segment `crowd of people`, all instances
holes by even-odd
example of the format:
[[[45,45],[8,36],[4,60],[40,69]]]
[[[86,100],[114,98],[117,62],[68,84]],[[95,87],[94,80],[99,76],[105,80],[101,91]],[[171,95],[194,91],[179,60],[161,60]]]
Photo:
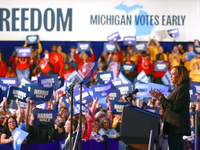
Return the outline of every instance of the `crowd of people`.
[[[0,51],[0,77],[7,77],[5,78],[16,77],[19,79],[23,76],[29,78],[42,76],[44,75],[57,74],[66,81],[68,77],[72,72],[81,68],[86,63],[98,61],[99,62],[98,69],[90,80],[93,85],[97,82],[97,78],[96,74],[99,72],[109,71],[113,72],[114,77],[118,77],[122,64],[134,65],[135,67],[133,71],[122,71],[125,77],[132,82],[133,82],[137,75],[143,71],[150,77],[152,83],[164,84],[161,79],[167,71],[155,71],[155,62],[161,63],[160,62],[168,63],[168,71],[170,71],[172,67],[179,65],[184,65],[190,73],[191,82],[200,82],[200,54],[196,53],[193,59],[189,60],[186,52],[195,53],[194,46],[200,46],[198,40],[195,40],[193,46],[192,44],[188,45],[187,50],[183,50],[183,46],[180,44],[173,46],[172,52],[164,53],[164,49],[157,40],[151,39],[147,44],[148,50],[144,51],[135,52],[133,45],[128,45],[125,50],[121,49],[117,42],[117,52],[115,53],[103,51],[100,58],[96,58],[92,48],[90,48],[90,56],[88,53],[84,52],[79,53],[78,49],[74,46],[70,47],[70,52],[66,54],[63,50],[62,45],[52,45],[50,50],[43,50],[42,43],[38,40],[38,48],[36,51],[33,47],[31,57],[19,57],[16,51],[13,52],[9,59],[13,66],[7,66],[7,61]],[[18,110],[11,112],[9,106],[10,100],[4,99],[1,104],[0,113],[0,144],[8,144],[13,142],[12,133],[17,127],[30,133],[23,143],[47,143],[51,141],[56,142],[69,138],[71,119],[73,116],[73,120],[72,124],[74,133],[78,129],[79,115],[70,116],[69,109],[62,100],[64,92],[57,90],[53,92],[54,100],[49,100],[47,109],[55,109],[57,112],[57,117],[54,125],[33,125],[34,117],[33,110],[38,108],[32,105],[35,102],[28,97],[26,100],[26,109],[20,108],[19,100],[16,100]],[[98,142],[104,142],[106,148],[108,144],[107,138],[120,139],[120,135],[121,115],[112,114],[110,98],[106,97],[108,108],[102,108],[101,104],[98,103],[98,98],[94,99],[93,103],[85,105],[91,110],[92,116],[86,110],[82,118],[82,141],[95,140]],[[144,108],[147,106],[160,108],[159,114],[161,115],[160,126],[161,124],[161,130],[159,138],[160,142],[160,146],[164,148],[167,137],[162,132],[163,120],[162,122],[163,109],[161,104],[155,99],[149,98],[149,102],[138,103],[133,100],[133,105]],[[197,93],[197,102],[190,102],[191,124],[191,128],[194,128],[193,116],[194,108],[200,112],[200,99]],[[184,138],[189,149],[194,142],[193,133],[192,136]],[[68,93],[65,93],[68,99],[69,105],[71,105],[69,95]],[[123,102],[126,100],[122,96],[119,101]],[[23,47],[29,46],[26,41]],[[40,58],[42,52],[44,53],[44,57]],[[70,144],[65,143],[65,148]]]

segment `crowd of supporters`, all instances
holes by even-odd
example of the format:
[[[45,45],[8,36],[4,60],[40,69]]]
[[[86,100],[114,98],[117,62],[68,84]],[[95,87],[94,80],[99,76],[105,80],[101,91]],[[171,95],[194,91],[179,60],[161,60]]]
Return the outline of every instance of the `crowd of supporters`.
[[[186,52],[194,52],[194,46],[199,46],[199,41],[195,40],[193,45],[188,45],[187,49],[183,51],[183,46],[179,44],[174,46],[171,53],[164,53],[164,49],[156,39],[152,39],[147,42],[148,51],[135,52],[133,45],[128,45],[125,50],[121,49],[117,42],[117,52],[115,53],[103,51],[100,58],[96,58],[92,48],[90,48],[90,54],[83,52],[79,53],[76,47],[72,46],[67,54],[63,50],[62,45],[52,45],[51,50],[43,49],[41,41],[38,41],[38,48],[36,51],[33,47],[31,57],[19,57],[14,50],[9,59],[13,66],[7,66],[7,62],[2,53],[4,51],[0,52],[0,77],[17,77],[19,80],[22,75],[28,78],[53,74],[57,74],[67,80],[68,76],[75,70],[79,69],[86,63],[95,62],[95,58],[99,63],[99,67],[91,79],[91,83],[94,84],[97,80],[96,72],[112,71],[114,76],[117,77],[121,67],[124,64],[134,64],[135,68],[132,72],[128,71],[124,71],[122,72],[127,79],[132,82],[142,70],[149,76],[152,82],[156,83],[163,84],[161,79],[166,71],[155,71],[154,67],[156,62],[163,62],[168,63],[168,70],[177,65],[184,65],[190,73],[191,81],[194,82],[200,82],[200,54],[196,53],[196,57],[191,60],[187,59]],[[34,101],[28,97],[26,100],[27,105],[25,110],[20,107],[18,99],[16,101],[18,109],[16,111],[10,110],[9,105],[10,101],[5,98],[1,103],[0,116],[0,144],[8,144],[13,142],[12,132],[17,127],[30,133],[23,143],[39,143],[58,142],[67,138],[70,131],[71,116],[73,119],[73,127],[74,133],[78,128],[79,115],[70,116],[69,109],[62,100],[63,91],[56,90],[53,95],[55,100],[49,100],[47,109],[53,109],[57,110],[57,117],[54,125],[33,125],[34,118],[33,113],[33,109],[39,109],[33,106]],[[82,118],[82,141],[92,139],[98,142],[104,141],[106,147],[106,139],[109,138],[120,139],[120,133],[121,115],[116,115],[112,114],[109,96],[106,97],[108,108],[103,108],[98,102],[98,98],[94,99],[93,103],[85,105],[92,111],[93,118],[87,110]],[[145,109],[147,105],[151,107],[159,107],[161,118],[160,123],[161,127],[160,138],[160,146],[164,148],[167,137],[162,134],[162,128],[163,122],[162,118],[163,112],[163,108],[156,99],[149,98],[149,102],[148,103],[137,101],[133,101],[133,105],[136,105]],[[199,96],[197,93],[197,102],[191,102],[190,108],[191,116],[191,128],[194,128],[193,117],[194,108],[200,112],[200,102]],[[183,137],[189,147],[194,141],[194,137]],[[122,96],[119,101],[123,102],[126,100]],[[67,92],[68,101],[71,105],[69,95]],[[23,47],[29,46],[26,41]],[[45,57],[40,58],[42,51]]]

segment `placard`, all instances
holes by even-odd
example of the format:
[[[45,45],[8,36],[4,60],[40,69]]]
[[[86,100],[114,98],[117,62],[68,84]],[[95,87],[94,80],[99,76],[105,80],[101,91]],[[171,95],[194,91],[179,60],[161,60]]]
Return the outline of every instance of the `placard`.
[[[6,97],[7,98],[9,90],[9,85],[5,84],[4,84],[0,82],[0,87],[2,91],[3,97]]]
[[[104,49],[102,50],[109,53],[111,50],[112,53],[116,53],[117,51],[117,47],[116,43],[106,43],[105,41],[104,45]]]
[[[126,71],[133,72],[135,68],[135,64],[128,64],[122,63],[121,67],[121,71]]]
[[[17,84],[17,78],[0,78],[0,79],[3,83],[4,84],[10,85],[11,86],[15,86],[16,88]]]
[[[184,60],[189,61],[196,57],[196,54],[193,52],[186,52],[186,57],[188,57]]]
[[[144,71],[143,71],[139,73],[137,77],[137,80],[139,80],[145,83],[148,83],[148,78]]]
[[[107,37],[107,38],[110,43],[115,43],[113,42],[120,40],[118,39],[122,39],[121,38],[118,32],[116,32],[112,34]]]
[[[157,88],[162,94],[163,92],[164,96],[168,96],[167,95],[169,88],[169,87],[164,85],[153,83],[148,83],[148,91],[153,90],[153,91],[157,91]],[[150,97],[152,97],[151,95]],[[150,93],[149,94],[150,96]]]
[[[142,43],[138,43],[134,44],[134,48],[135,52],[143,51],[147,51],[147,46],[146,42],[140,42]]]
[[[108,81],[110,81],[114,79],[114,76],[112,71],[108,71],[104,72],[101,72],[97,73],[97,79],[99,79],[103,81],[103,82]]]
[[[123,39],[124,46],[125,45],[130,45],[128,44],[132,45],[136,43],[136,36],[125,36]]]
[[[26,38],[26,40],[29,42],[26,44],[37,44],[38,42],[39,36],[37,35],[28,35]]]
[[[59,88],[63,86],[64,86],[64,77],[62,77],[58,79],[58,88]]]
[[[79,52],[82,51],[90,51],[91,46],[90,42],[79,42],[78,41],[77,46]]]
[[[116,101],[120,100],[120,95],[121,97],[120,92],[118,89],[112,89],[109,95],[111,101]]]
[[[127,95],[127,94],[132,92],[133,88],[133,86],[130,82],[129,84],[124,84],[116,86],[117,88],[120,92],[121,96],[123,95]]]
[[[124,106],[126,106],[130,104],[127,102],[123,102],[111,101],[111,110],[113,114],[121,114],[123,111]]]
[[[120,72],[118,76],[119,79],[121,79],[123,84],[128,84],[132,82],[126,78],[120,70]]]
[[[23,47],[21,48],[17,48],[17,53],[19,57],[30,57],[31,55],[31,48],[29,47],[24,47],[26,48]]]
[[[196,54],[200,54],[200,46],[196,46],[194,47],[195,51]]]
[[[94,97],[103,98],[104,98],[108,95],[110,94],[112,87],[112,82],[108,82],[108,83],[100,85],[94,85],[92,86]]]
[[[25,86],[25,84],[31,84],[31,80],[25,77],[26,76],[21,76],[18,82],[20,82],[17,84]]]
[[[168,70],[161,79],[164,84],[166,85],[170,85],[171,83],[170,74]]]
[[[150,97],[149,94],[148,88],[148,84],[144,83],[136,83],[135,85],[135,89],[138,89],[138,94],[137,92],[135,97]]]
[[[180,29],[177,28],[168,30],[167,31],[171,38],[172,37],[179,37],[179,30]]]
[[[111,80],[113,85],[115,86],[120,85],[122,84],[122,80],[119,78],[115,78],[117,79]]]
[[[57,88],[58,90],[58,74],[53,74],[55,75],[47,75],[38,77],[38,84],[39,86],[50,87],[54,87],[52,88],[56,90]]]
[[[29,92],[25,89],[24,89],[17,87],[10,87],[9,94],[8,95],[8,99],[16,100],[18,98],[19,101],[26,102],[26,98],[29,96]]]
[[[93,97],[92,97],[87,89],[83,90],[85,91],[82,91],[82,102],[83,104],[87,104],[93,102]],[[75,101],[76,101],[80,103],[80,92],[74,92],[74,97]]]
[[[156,71],[167,71],[168,69],[168,63],[166,62],[155,62],[154,69]]]

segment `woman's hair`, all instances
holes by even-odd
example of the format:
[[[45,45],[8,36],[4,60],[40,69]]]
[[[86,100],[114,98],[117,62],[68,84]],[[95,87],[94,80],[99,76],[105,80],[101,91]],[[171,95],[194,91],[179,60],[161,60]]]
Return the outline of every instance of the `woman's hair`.
[[[101,128],[103,128],[103,124],[104,120],[108,119],[107,120],[109,121],[110,125],[109,129],[110,128],[111,130],[112,126],[112,123],[110,119],[111,118],[105,117],[104,116],[101,120],[100,125]]]
[[[92,126],[98,125],[99,129],[100,127],[100,126],[99,122],[96,121],[92,123]]]
[[[156,60],[160,60],[159,59],[162,54],[164,60],[164,55],[161,53],[160,53],[156,55]]]
[[[15,117],[11,116],[9,116],[6,121],[4,125],[4,130],[8,132],[10,132],[8,125],[8,120],[11,118],[13,118],[16,124],[16,128],[17,126],[17,122]]]
[[[178,71],[178,80],[176,84],[178,84],[176,85],[186,84],[189,89],[190,87],[190,82],[189,73],[186,67],[182,65],[178,65],[180,66],[175,66],[171,69],[176,68]]]
[[[100,111],[96,113],[95,116],[95,120],[99,121],[98,120],[100,115],[103,114],[104,116],[108,116],[107,115],[105,112],[101,111]]]

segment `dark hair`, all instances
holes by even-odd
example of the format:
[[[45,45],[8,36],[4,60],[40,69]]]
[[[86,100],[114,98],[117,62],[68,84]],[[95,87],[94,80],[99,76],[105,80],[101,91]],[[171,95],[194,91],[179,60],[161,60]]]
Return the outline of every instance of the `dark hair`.
[[[76,130],[78,125],[78,121],[74,119],[73,118],[72,126],[74,126],[74,132]],[[70,119],[69,119],[70,121],[72,120]]]
[[[156,55],[156,60],[160,60],[159,59],[162,54],[164,60],[164,55],[161,53],[160,53]]]
[[[57,48],[60,47],[61,47],[63,51],[63,46],[59,44],[58,46],[57,44]]]
[[[64,106],[61,106],[60,108],[60,112],[63,108],[64,109],[68,110],[68,107]]]
[[[58,45],[54,44],[51,46],[51,50],[53,46],[54,46],[58,47],[56,46]]]
[[[101,120],[100,125],[101,128],[103,128],[103,124],[104,120],[108,119],[107,120],[109,121],[110,125],[109,129],[110,128],[111,130],[112,126],[112,123],[110,119],[111,118],[105,117],[104,116]]]
[[[8,125],[8,120],[11,118],[13,118],[16,124],[16,128],[17,126],[17,122],[15,117],[13,116],[9,116],[11,117],[8,117],[6,121],[4,126],[4,130],[10,133],[10,131]]]
[[[71,46],[70,50],[71,49],[76,49],[76,47],[75,46]]]
[[[178,71],[178,78],[177,85],[179,85],[183,84],[187,85],[187,86],[190,90],[190,82],[189,73],[186,67],[182,65],[178,65],[180,66],[175,66],[171,69],[176,68]]]

